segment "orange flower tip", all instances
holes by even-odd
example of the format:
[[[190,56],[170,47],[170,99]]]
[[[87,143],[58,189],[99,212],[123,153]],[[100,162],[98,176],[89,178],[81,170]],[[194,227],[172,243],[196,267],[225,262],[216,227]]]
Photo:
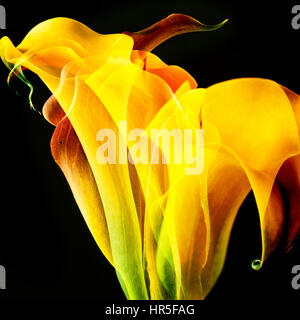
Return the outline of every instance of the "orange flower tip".
[[[251,267],[255,270],[259,270],[261,268],[262,264],[261,260],[257,259],[256,259],[252,262]]]
[[[209,31],[217,29],[223,26],[228,20],[227,19],[220,23],[215,25],[206,25],[187,15],[181,14],[171,14],[165,18],[145,29],[138,32],[123,32],[132,37],[134,41],[134,49],[138,50],[149,51],[149,52],[165,41],[177,35],[192,32],[205,31]]]
[[[57,125],[65,115],[64,111],[63,110],[53,94],[50,97],[45,103],[42,110],[42,113],[45,119],[50,123],[55,126],[57,126]]]

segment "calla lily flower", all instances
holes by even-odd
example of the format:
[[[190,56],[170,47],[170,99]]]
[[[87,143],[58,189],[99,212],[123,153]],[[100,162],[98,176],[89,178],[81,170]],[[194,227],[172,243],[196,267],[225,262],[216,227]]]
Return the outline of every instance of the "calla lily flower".
[[[79,22],[66,18],[54,18],[41,23],[32,29],[16,48],[6,36],[0,40],[0,52],[3,62],[11,69],[10,76],[16,75],[28,84],[23,69],[28,69],[37,74],[53,94],[43,106],[43,116],[56,127],[51,142],[51,150],[54,158],[66,177],[78,206],[99,248],[115,269],[124,293],[128,299],[204,299],[213,287],[222,271],[232,227],[239,208],[250,191],[254,193],[260,220],[262,243],[261,257],[252,264],[258,270],[281,241],[285,226],[287,230],[287,249],[291,248],[300,228],[300,96],[272,80],[256,78],[233,79],[200,89],[193,77],[181,67],[167,65],[151,52],[156,46],[173,36],[187,32],[215,30],[227,21],[214,26],[207,26],[188,16],[175,14],[142,31],[106,35],[98,34]],[[192,140],[185,149],[193,150],[192,154],[179,163],[172,161],[153,162],[157,155],[166,160],[168,153],[177,156],[176,143],[168,147],[148,134],[154,129],[204,131],[204,141]],[[189,173],[193,168],[192,155],[201,143],[203,149],[202,170],[196,174]],[[139,145],[130,135],[143,131],[139,139],[147,142],[144,159],[137,150]],[[114,141],[107,142],[102,132],[116,133]],[[123,157],[127,154],[139,161],[129,161]],[[109,142],[118,147],[110,149]],[[106,161],[110,157],[119,161]],[[284,205],[283,197],[289,205]]]

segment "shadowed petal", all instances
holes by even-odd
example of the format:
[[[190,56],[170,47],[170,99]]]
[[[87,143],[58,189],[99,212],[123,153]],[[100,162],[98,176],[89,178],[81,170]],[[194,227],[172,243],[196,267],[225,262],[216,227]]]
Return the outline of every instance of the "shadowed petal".
[[[287,227],[287,233],[286,246],[287,250],[291,249],[293,243],[297,236],[299,236],[300,228],[300,169],[300,155],[298,155],[289,159],[285,161],[278,174],[276,181],[284,196],[287,200],[287,204],[285,210],[285,219]]]

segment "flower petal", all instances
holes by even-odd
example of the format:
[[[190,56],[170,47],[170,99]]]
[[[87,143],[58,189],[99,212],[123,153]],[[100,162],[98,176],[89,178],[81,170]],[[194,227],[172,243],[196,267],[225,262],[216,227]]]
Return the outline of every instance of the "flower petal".
[[[98,58],[93,60],[94,65],[90,63],[90,70],[95,69],[95,64],[99,67],[105,63],[114,56],[113,53],[116,49],[118,53],[122,51],[124,56],[130,57],[133,44],[132,38],[124,34],[116,34],[106,35],[98,34],[81,23],[75,20],[67,18],[53,18],[40,23],[31,30],[16,49],[7,37],[3,37],[0,41],[0,54],[3,62],[12,64],[16,66],[21,65],[37,74],[53,93],[58,88],[62,69],[70,62],[94,56],[98,56]],[[80,66],[77,64],[72,76],[74,77]],[[85,66],[87,69],[88,62]]]
[[[256,199],[262,225],[262,236],[263,246],[268,247],[268,239],[265,239],[267,233],[271,233],[271,230],[263,231],[264,226],[268,228],[269,224],[264,224],[265,214],[269,201],[275,178],[283,162],[294,155],[299,154],[300,147],[298,129],[294,112],[286,95],[279,85],[273,81],[261,79],[238,79],[215,85],[207,89],[207,94],[203,109],[203,124],[207,119],[218,129],[221,139],[221,143],[232,150],[240,161],[248,177]]]
[[[18,47],[18,50],[23,53],[34,50],[44,48],[48,48],[54,46],[62,45],[70,49],[75,52],[81,57],[97,55],[103,52],[111,52],[114,48],[118,50],[132,48],[133,44],[133,40],[128,36],[121,34],[114,34],[104,35],[97,33],[78,21],[72,19],[61,17],[50,19],[35,26],[25,37]]]
[[[200,118],[205,134],[205,164],[202,179],[207,179],[207,190],[202,189],[202,203],[199,207],[205,216],[209,216],[209,221],[204,219],[209,238],[208,242],[209,246],[208,255],[199,277],[201,287],[196,296],[204,298],[212,288],[222,269],[225,259],[230,234],[235,217],[241,204],[251,189],[253,189],[259,211],[261,221],[262,243],[263,248],[260,268],[262,263],[278,244],[281,238],[284,224],[284,212],[282,199],[279,188],[274,182],[276,176],[283,162],[289,163],[293,161],[294,171],[289,168],[290,176],[285,176],[290,191],[291,201],[295,201],[299,195],[299,178],[295,179],[296,170],[293,156],[299,153],[300,148],[297,124],[294,111],[291,107],[290,103],[280,86],[272,81],[260,79],[239,79],[218,84],[206,89],[204,97],[198,90],[194,90],[187,94],[190,98],[185,102],[195,105],[200,105]],[[292,233],[299,229],[299,215],[297,222]],[[205,205],[205,193],[207,194],[208,206]],[[198,244],[203,240],[198,234]],[[216,130],[217,134],[212,134],[212,127]],[[298,210],[298,206],[294,203],[294,210]],[[193,282],[199,283],[195,277]],[[182,226],[188,224],[181,222]],[[203,243],[202,250],[206,248]]]
[[[71,109],[68,103],[64,106],[64,96],[70,94],[62,90],[58,98],[69,119],[77,134],[92,169],[105,212],[109,233],[112,251],[112,255],[115,267],[126,287],[130,299],[147,299],[147,293],[145,285],[142,261],[142,254],[141,235],[137,211],[132,190],[130,177],[127,164],[99,164],[96,157],[99,144],[96,139],[98,131],[102,128],[110,129],[117,134],[118,131],[110,116],[103,105],[98,98],[86,84],[78,80],[76,84],[75,94]]]
[[[63,172],[72,190],[74,197],[83,216],[97,244],[109,262],[113,264],[109,235],[106,220],[102,203],[96,183],[92,171],[76,134],[70,122],[66,116],[64,119],[59,122],[54,132],[51,142],[51,149],[53,157]]]

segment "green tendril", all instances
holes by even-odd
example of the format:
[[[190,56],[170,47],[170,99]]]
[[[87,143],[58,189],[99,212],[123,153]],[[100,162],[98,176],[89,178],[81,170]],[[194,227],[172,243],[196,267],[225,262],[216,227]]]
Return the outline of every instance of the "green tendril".
[[[10,70],[7,80],[8,87],[13,91],[19,96],[19,93],[15,90],[12,89],[10,84],[12,79],[15,77],[17,77],[30,88],[29,97],[28,95],[30,109],[31,109],[41,114],[41,112],[34,107],[32,100],[33,89],[33,85],[30,82],[26,77],[24,73],[21,65],[19,64],[14,65],[10,63],[5,63],[5,64]]]
[[[262,264],[261,261],[262,260],[256,259],[252,262],[251,266],[254,270],[258,270],[260,269]]]

